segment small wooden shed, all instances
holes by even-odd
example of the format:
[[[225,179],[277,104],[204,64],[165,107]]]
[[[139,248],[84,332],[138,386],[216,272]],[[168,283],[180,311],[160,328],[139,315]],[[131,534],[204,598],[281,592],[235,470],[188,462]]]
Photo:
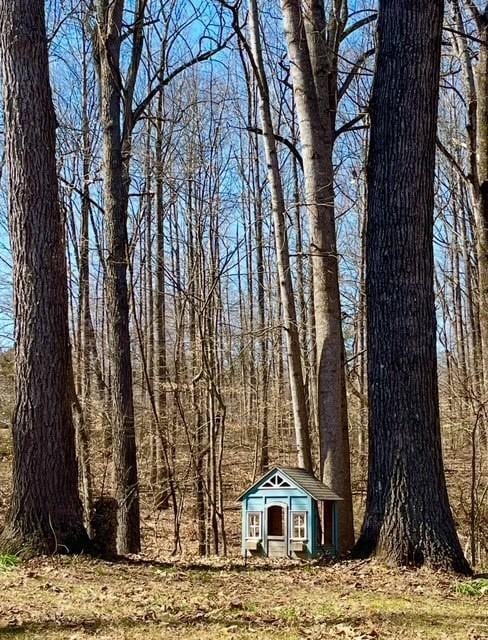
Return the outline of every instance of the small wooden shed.
[[[262,555],[270,557],[315,557],[323,554],[337,556],[339,551],[338,511],[341,498],[309,472],[300,468],[281,467],[275,466],[238,497],[242,505],[242,555]]]

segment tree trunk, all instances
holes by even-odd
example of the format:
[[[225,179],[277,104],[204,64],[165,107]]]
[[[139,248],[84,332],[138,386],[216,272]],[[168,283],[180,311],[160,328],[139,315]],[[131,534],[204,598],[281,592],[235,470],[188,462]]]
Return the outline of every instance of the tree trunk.
[[[459,0],[451,0],[454,21],[457,33],[453,37],[463,66],[464,86],[467,105],[467,135],[469,143],[469,170],[468,175],[475,214],[475,230],[478,265],[477,275],[479,298],[480,353],[476,352],[476,358],[480,361],[481,371],[475,370],[475,388],[479,387],[482,392],[482,402],[488,391],[488,53],[486,45],[481,44],[479,48],[478,64],[474,70],[473,60],[467,41]],[[474,14],[479,42],[485,42],[488,35],[488,5],[482,14],[473,4],[471,10]]]
[[[296,312],[290,266],[288,240],[285,219],[286,210],[269,100],[269,91],[262,57],[256,0],[251,0],[250,13],[251,52],[254,72],[259,85],[260,99],[260,114],[263,128],[268,172],[271,194],[280,294],[283,310],[283,318],[287,344],[287,356],[296,440],[298,466],[312,471],[312,460],[309,433],[309,423],[302,369]]]
[[[156,147],[155,151],[156,173],[156,268],[155,323],[156,351],[155,357],[156,395],[159,425],[156,442],[156,508],[161,509],[169,508],[170,489],[169,485],[170,475],[169,471],[170,451],[168,414],[167,405],[167,396],[165,388],[168,378],[166,332],[165,254],[165,243],[164,220],[165,216],[163,196],[163,95],[162,89],[158,96]]]
[[[436,352],[436,327],[433,284],[433,224],[435,148],[443,6],[442,0],[399,0],[380,3],[376,70],[371,105],[371,138],[368,162],[368,199],[366,271],[369,422],[370,426],[368,491],[365,519],[355,551],[356,556],[377,555],[395,564],[426,565],[466,573],[470,571],[459,544],[449,504],[443,468],[439,416]]]
[[[299,125],[305,180],[306,205],[310,226],[310,245],[314,298],[314,313],[316,332],[318,407],[322,477],[325,483],[342,497],[339,534],[341,551],[348,551],[354,543],[354,536],[350,471],[348,424],[345,397],[344,346],[343,342],[334,210],[334,176],[332,160],[332,129],[329,117],[320,117],[320,103],[314,80],[313,70],[299,0],[282,0],[283,18]],[[318,80],[325,81],[320,75]]]
[[[51,95],[43,0],[0,0],[0,38],[5,111],[7,157],[10,171],[10,218],[15,312],[16,402],[13,419],[13,478],[12,501],[0,544],[5,549],[30,553],[77,553],[86,548],[89,542],[83,524],[82,506],[79,498],[74,430],[71,407],[73,380],[68,328],[68,295],[63,222],[58,200],[55,148],[56,119]]]
[[[106,261],[106,283],[108,316],[110,323],[110,339],[111,385],[113,410],[112,423],[115,496],[118,503],[118,522],[117,543],[118,553],[137,553],[140,549],[139,497],[136,451],[129,325],[129,307],[127,283],[127,266],[128,262],[127,231],[128,179],[127,167],[128,159],[124,163],[121,129],[121,94],[115,69],[119,69],[123,6],[123,0],[99,0],[98,15],[101,97],[101,116],[103,132],[104,174],[104,202],[107,230],[108,255]]]
[[[90,177],[91,146],[90,125],[88,110],[88,81],[86,36],[84,26],[82,26],[83,50],[83,73],[82,80],[83,84],[82,107],[82,183],[80,231],[78,252],[79,256],[78,343],[77,374],[79,382],[78,386],[79,404],[76,400],[74,405],[75,415],[75,427],[81,491],[86,527],[91,536],[90,526],[92,503],[92,481],[90,451],[90,435],[91,417],[90,412],[92,371],[90,365],[92,357],[97,361],[95,338],[90,309],[90,274],[89,251],[89,221],[91,210],[89,181]]]
[[[485,398],[488,391],[488,47],[482,43],[479,49],[479,59],[476,71],[477,97],[476,134],[478,199],[475,204],[479,281],[479,309],[481,337],[484,392]],[[488,35],[488,10],[479,15],[480,24],[479,37],[486,44]]]

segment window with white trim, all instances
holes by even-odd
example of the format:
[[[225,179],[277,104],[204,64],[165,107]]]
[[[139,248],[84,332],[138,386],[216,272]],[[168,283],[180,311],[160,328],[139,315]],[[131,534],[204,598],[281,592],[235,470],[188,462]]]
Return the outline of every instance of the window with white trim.
[[[299,540],[303,540],[307,538],[307,513],[303,511],[301,512],[296,511],[291,513],[291,527],[292,539]]]
[[[253,512],[248,512],[247,517],[247,529],[248,533],[247,534],[249,538],[254,538],[261,539],[261,512],[251,511]]]

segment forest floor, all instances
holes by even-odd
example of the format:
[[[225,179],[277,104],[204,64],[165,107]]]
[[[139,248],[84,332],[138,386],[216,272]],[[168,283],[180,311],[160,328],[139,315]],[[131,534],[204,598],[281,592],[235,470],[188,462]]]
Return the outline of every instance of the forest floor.
[[[371,562],[344,562],[326,566],[288,561],[277,562],[251,560],[245,567],[242,558],[191,560],[196,536],[196,525],[189,507],[181,533],[184,560],[171,561],[173,523],[169,512],[152,513],[148,503],[143,510],[144,556],[113,563],[81,557],[58,557],[33,560],[19,564],[0,561],[0,640],[84,640],[90,638],[101,640],[226,640],[327,640],[333,638],[341,640],[488,640],[488,579],[484,583],[483,594],[468,595],[471,582],[425,570],[391,570]],[[9,433],[0,428],[0,529],[9,502],[11,453]],[[230,550],[236,554],[240,541],[240,515],[235,506],[226,510],[227,536]],[[249,479],[233,477],[233,496]],[[242,460],[235,460],[232,470],[243,468]]]
[[[245,567],[241,559],[165,563],[140,558],[113,563],[79,557],[34,560],[0,571],[0,639],[12,638],[54,640],[74,640],[92,638],[103,640],[183,638],[204,640],[249,639],[291,640],[301,638],[312,640],[335,638],[357,640],[434,638],[439,639],[488,640],[488,594],[471,596],[464,593],[463,583],[453,577],[424,570],[391,570],[369,562],[348,562],[327,566],[286,562],[277,563],[252,561]]]

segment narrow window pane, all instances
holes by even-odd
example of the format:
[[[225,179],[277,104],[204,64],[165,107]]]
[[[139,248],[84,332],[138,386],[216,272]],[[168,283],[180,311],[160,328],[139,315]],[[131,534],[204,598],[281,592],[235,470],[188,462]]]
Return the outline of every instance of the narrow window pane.
[[[261,514],[256,512],[252,513],[252,512],[248,514],[248,536],[251,538],[261,538]]]
[[[292,537],[295,539],[306,539],[306,513],[294,513],[292,521]]]

